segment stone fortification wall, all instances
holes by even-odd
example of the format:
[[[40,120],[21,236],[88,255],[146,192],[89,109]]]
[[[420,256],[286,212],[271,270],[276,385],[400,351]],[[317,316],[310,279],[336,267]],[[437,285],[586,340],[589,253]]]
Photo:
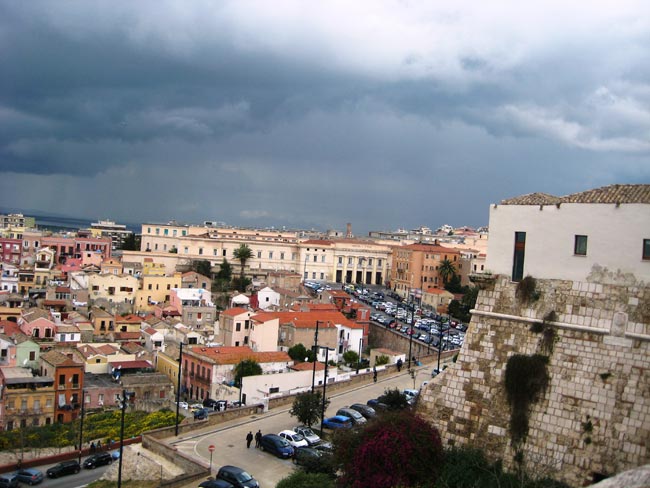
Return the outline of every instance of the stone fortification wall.
[[[484,278],[465,343],[456,363],[430,383],[422,395],[419,408],[437,426],[448,443],[479,446],[511,468],[515,465],[516,449],[511,446],[510,413],[504,382],[507,360],[514,354],[543,354],[548,356],[549,385],[530,409],[528,435],[520,445],[525,467],[532,473],[553,475],[575,486],[582,486],[596,474],[613,474],[650,462],[650,288],[642,283],[604,284],[551,280],[537,281],[535,297],[527,304],[515,296],[516,284],[502,276]],[[533,332],[535,324],[553,328],[552,353],[543,344],[544,334]]]

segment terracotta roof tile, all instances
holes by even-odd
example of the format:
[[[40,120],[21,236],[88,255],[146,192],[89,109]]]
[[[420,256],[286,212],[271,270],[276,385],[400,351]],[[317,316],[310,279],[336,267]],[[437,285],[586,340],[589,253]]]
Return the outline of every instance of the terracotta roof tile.
[[[248,359],[253,359],[259,363],[282,362],[291,362],[293,361],[286,352],[278,351],[273,351],[255,352],[247,346],[231,347],[213,347],[191,346],[189,351],[198,356],[202,356],[213,361],[218,364],[237,364],[243,360]]]
[[[650,185],[646,184],[616,184],[567,195],[562,197],[558,197],[544,193],[533,193],[502,200],[500,205],[551,205],[565,203],[590,203],[623,204],[642,203],[646,204],[650,203]]]
[[[247,312],[249,310],[241,307],[233,307],[221,312],[221,315],[229,316],[234,317]]]

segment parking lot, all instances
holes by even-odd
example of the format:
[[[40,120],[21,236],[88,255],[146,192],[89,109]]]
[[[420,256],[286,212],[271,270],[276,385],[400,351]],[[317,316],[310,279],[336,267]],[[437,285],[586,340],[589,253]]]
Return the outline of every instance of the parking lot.
[[[208,464],[210,460],[210,453],[208,447],[213,444],[216,448],[212,458],[213,473],[220,466],[230,464],[244,468],[259,481],[262,488],[273,488],[278,481],[290,474],[295,469],[291,460],[283,460],[254,448],[254,443],[250,449],[246,448],[246,436],[249,431],[255,434],[259,429],[264,434],[273,433],[277,434],[283,430],[292,428],[298,425],[295,419],[288,414],[289,406],[280,410],[232,421],[212,431],[183,436],[173,443],[179,450],[192,456],[201,458]],[[415,368],[416,374],[414,379],[404,370],[378,382],[328,397],[331,401],[325,416],[334,415],[338,409],[353,403],[365,403],[369,399],[378,397],[388,388],[419,388],[424,381],[431,381],[431,365]],[[200,483],[196,482],[185,488],[196,487]]]

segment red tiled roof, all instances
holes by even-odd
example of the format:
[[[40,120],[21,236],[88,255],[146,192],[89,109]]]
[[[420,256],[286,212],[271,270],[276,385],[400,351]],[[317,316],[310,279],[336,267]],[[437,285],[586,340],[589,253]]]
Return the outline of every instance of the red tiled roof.
[[[298,311],[282,312],[267,312],[268,314],[276,316],[279,320],[281,324],[292,324],[297,328],[316,328],[316,321],[320,321],[319,328],[335,327],[335,323],[352,328],[359,328],[360,326],[346,317],[340,312],[333,310],[327,310],[325,311],[312,311],[302,312]]]
[[[229,316],[234,317],[247,312],[249,310],[241,307],[233,307],[221,312],[221,315]]]
[[[139,316],[134,314],[127,314],[129,315],[121,316],[117,316],[116,318],[116,322],[123,323],[141,323],[143,319]]]
[[[131,361],[119,361],[110,363],[113,369],[120,369],[124,370],[129,369],[146,369],[153,368],[153,364],[148,361],[144,360],[135,360]]]
[[[115,332],[113,337],[117,340],[129,340],[140,339],[142,333],[138,332]]]
[[[193,346],[188,349],[197,356],[202,356],[213,361],[218,364],[237,364],[243,360],[248,359],[253,359],[259,363],[282,362],[291,362],[292,360],[286,352],[278,351],[255,352],[247,346],[231,347],[224,346],[220,347],[209,347]]]
[[[297,363],[290,367],[290,369],[297,371],[313,371],[314,367],[314,363],[307,362],[303,362],[301,363]],[[316,362],[316,369],[317,371],[321,371],[325,370],[325,366],[324,363],[320,362]]]
[[[327,240],[313,239],[309,239],[311,240],[303,241],[302,244],[309,244],[323,246],[328,246],[332,245],[332,242]]]

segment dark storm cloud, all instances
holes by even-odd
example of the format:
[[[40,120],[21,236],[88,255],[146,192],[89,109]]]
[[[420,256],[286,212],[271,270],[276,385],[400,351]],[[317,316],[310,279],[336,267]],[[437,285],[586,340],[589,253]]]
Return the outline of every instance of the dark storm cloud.
[[[487,223],[487,205],[502,198],[535,191],[563,194],[609,183],[648,182],[650,153],[649,16],[644,3],[620,3],[615,10],[602,6],[530,5],[524,11],[511,4],[432,6],[427,3],[386,2],[316,4],[306,13],[301,2],[54,2],[0,2],[0,206],[27,200],[29,207],[133,220],[225,220],[232,224],[341,227],[349,220],[362,229]]]

